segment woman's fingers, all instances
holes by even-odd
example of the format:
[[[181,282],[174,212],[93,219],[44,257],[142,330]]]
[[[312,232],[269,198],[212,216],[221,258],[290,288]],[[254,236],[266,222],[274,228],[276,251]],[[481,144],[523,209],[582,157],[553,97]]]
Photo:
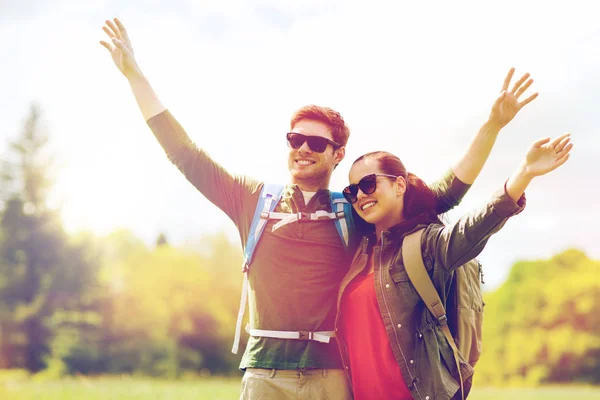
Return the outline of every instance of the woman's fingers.
[[[525,85],[520,88],[515,92],[515,96],[517,99],[530,87],[533,82],[533,79],[529,79],[525,84]]]
[[[510,69],[507,75],[503,84],[502,91],[507,91],[515,71],[515,69],[514,67]]]
[[[562,165],[569,159],[570,155],[571,154],[565,154],[565,155],[561,157],[558,159],[557,160],[554,167],[553,166],[553,170],[561,166]]]
[[[566,155],[568,155],[573,147],[573,143],[570,143],[560,150],[556,152],[558,158],[560,158]]]
[[[506,91],[502,91],[501,93],[496,100],[492,107],[492,110],[498,110],[501,104],[504,100],[506,96]]]
[[[521,77],[514,85],[512,91],[511,89],[511,93],[515,94],[516,92],[525,81],[526,80],[529,78],[530,74],[528,73],[527,73]]]
[[[525,100],[519,104],[519,108],[521,108],[523,107],[532,101],[536,98],[537,98],[538,94],[539,93],[535,93],[529,97]]]
[[[569,143],[571,138],[570,139],[570,135],[567,134],[560,137],[561,141],[560,139],[557,143],[554,143],[554,148],[557,153],[563,150]]]
[[[532,147],[539,148],[550,141],[550,137],[544,137],[546,138],[541,138],[536,141],[532,144]]]
[[[570,137],[570,133],[566,133],[564,134],[559,136],[555,138],[550,142],[549,147],[556,149],[564,140],[569,138]],[[567,142],[568,144],[568,139]]]

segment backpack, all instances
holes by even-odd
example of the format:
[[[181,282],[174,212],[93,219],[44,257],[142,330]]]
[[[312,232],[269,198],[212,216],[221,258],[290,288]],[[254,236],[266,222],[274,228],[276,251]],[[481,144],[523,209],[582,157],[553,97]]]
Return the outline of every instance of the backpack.
[[[445,308],[428,274],[423,261],[421,250],[421,239],[424,229],[406,235],[402,247],[402,254],[405,268],[411,282],[429,310],[438,322],[440,327],[453,351],[454,357],[459,375],[460,387],[463,400],[468,394],[469,388],[465,391],[464,384],[460,370],[459,353],[473,368],[480,358],[482,343],[483,312],[484,304],[481,291],[481,283],[484,283],[481,263],[476,259],[471,260],[455,270],[453,279]]]
[[[336,228],[346,251],[352,248],[356,238],[351,206],[340,192],[330,192],[330,203],[332,212],[320,211],[313,213],[278,213],[274,211],[281,198],[285,185],[277,184],[264,184],[259,199],[257,203],[244,250],[243,271],[244,279],[240,304],[236,325],[236,329],[232,352],[237,355],[241,333],[241,327],[247,301],[248,289],[248,275],[254,252],[269,219],[276,219],[281,220],[273,226],[273,231],[288,223],[304,221],[314,221],[324,219],[330,219],[334,220]],[[322,340],[328,342],[328,337]],[[321,333],[317,332],[317,336]]]

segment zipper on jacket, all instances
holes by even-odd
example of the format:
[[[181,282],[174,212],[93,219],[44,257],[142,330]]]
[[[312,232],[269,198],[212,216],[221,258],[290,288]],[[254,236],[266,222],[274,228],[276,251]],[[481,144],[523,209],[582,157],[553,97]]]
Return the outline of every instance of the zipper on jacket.
[[[484,279],[484,277],[482,265],[480,261],[477,261],[479,269],[479,272],[481,284],[485,284]]]
[[[387,302],[383,279],[383,275],[381,271],[382,267],[382,257],[384,246],[384,241],[383,232],[381,232],[381,242],[379,258],[379,278],[380,286],[383,291],[383,297],[385,309],[387,313],[390,320],[392,320],[390,311]],[[409,376],[414,383],[415,389],[420,397],[422,397],[418,388],[417,383],[414,378],[411,372],[405,356],[401,346],[398,340],[396,329],[393,322],[392,324],[392,328],[394,331],[395,336],[398,347],[399,348],[406,366]]]

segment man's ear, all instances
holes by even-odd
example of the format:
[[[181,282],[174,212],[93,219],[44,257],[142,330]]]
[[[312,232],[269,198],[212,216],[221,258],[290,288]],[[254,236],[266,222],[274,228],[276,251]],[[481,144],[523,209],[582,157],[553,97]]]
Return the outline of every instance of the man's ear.
[[[407,183],[405,178],[401,176],[399,176],[396,178],[397,188],[397,193],[399,196],[403,195],[406,191],[407,187]]]
[[[335,164],[332,169],[336,169],[339,164],[340,166],[340,164],[346,155],[346,149],[345,147],[341,147],[338,149],[333,151],[333,160]]]
[[[334,151],[334,159],[336,166],[344,159],[345,155],[345,147],[343,146]]]

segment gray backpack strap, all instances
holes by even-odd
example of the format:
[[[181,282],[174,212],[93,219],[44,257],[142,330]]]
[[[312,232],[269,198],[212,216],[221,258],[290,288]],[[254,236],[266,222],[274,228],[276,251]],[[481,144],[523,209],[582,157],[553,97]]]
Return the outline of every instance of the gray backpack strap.
[[[459,353],[454,339],[448,327],[446,312],[438,293],[429,276],[423,261],[421,247],[421,239],[425,229],[421,229],[406,236],[403,241],[402,250],[402,255],[405,269],[412,284],[427,307],[436,319],[443,333],[452,349],[459,377],[461,393],[463,400],[464,400],[464,391],[462,375],[460,368]]]

